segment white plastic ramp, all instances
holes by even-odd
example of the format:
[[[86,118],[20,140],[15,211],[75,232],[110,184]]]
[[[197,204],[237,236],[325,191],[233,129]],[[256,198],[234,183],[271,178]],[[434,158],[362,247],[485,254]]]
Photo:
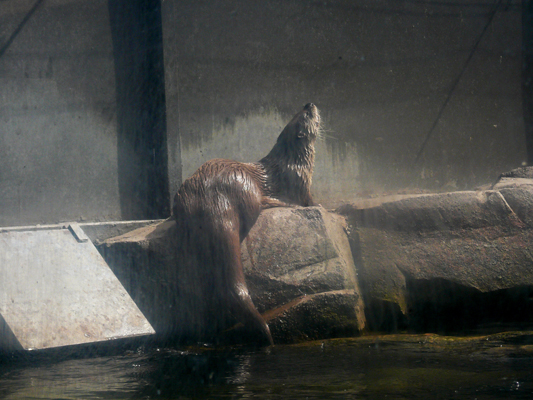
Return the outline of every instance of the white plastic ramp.
[[[28,229],[0,229],[0,350],[42,349],[154,334],[154,330],[91,242],[76,223],[64,226]]]

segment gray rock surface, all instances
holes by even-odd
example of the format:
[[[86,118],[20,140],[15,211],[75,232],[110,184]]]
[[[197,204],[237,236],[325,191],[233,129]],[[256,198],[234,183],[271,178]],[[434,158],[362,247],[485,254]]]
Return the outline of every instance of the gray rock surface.
[[[342,217],[327,212],[321,207],[298,208],[273,209],[264,211],[244,241],[242,259],[248,284],[254,303],[260,312],[269,312],[267,317],[274,337],[283,342],[297,341],[304,338],[308,340],[357,333],[365,328],[364,308],[348,240],[345,231],[345,222]],[[317,323],[323,327],[317,329]]]
[[[375,331],[411,330],[421,332],[455,333],[532,328],[533,323],[533,172],[528,166],[503,174],[491,190],[393,196],[356,201],[338,208],[337,214],[329,213],[320,207],[271,209],[264,211],[242,244],[242,257],[247,283],[255,305],[269,323],[275,342],[284,343],[356,334],[366,328]],[[164,334],[176,332],[194,337],[194,332],[186,332],[187,321],[194,317],[196,308],[179,273],[179,262],[173,254],[174,223],[166,220],[105,241],[99,249],[156,331]]]
[[[299,208],[273,208],[263,212],[242,245],[242,258],[249,290],[256,306],[270,324],[275,343],[283,343],[357,334],[365,328],[365,317],[349,243],[345,231],[343,218],[327,212],[319,207]],[[172,220],[167,221],[141,228],[103,242],[99,247],[104,257],[157,332],[163,335],[175,335],[193,339],[195,332],[187,332],[187,324],[200,300],[189,298],[187,286],[179,277],[179,261],[174,258],[172,241],[175,236],[175,225]]]
[[[516,188],[496,186],[499,190],[472,192],[457,192],[419,196],[381,204],[374,207],[364,208],[355,203],[342,206],[336,211],[347,217],[350,239],[356,259],[369,327],[376,330],[412,329],[422,331],[449,332],[474,329],[491,324],[528,324],[533,316],[533,309],[530,298],[533,291],[533,270],[531,218],[529,205],[531,201],[531,186],[523,184]]]
[[[346,337],[353,336],[359,333],[365,320],[362,314],[361,299],[351,288],[347,290],[329,291],[300,297],[284,305],[264,314],[273,335],[280,343],[291,343],[335,337]]]

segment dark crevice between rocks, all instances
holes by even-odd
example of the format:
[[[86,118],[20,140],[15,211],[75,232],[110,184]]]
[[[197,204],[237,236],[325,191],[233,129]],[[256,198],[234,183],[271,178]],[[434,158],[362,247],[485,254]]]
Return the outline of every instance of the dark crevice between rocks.
[[[407,319],[405,315],[402,311],[398,303],[390,301],[382,300],[373,298],[368,289],[369,285],[366,278],[363,266],[364,262],[362,258],[362,254],[359,236],[354,229],[348,237],[351,251],[353,256],[357,274],[357,278],[364,304],[364,310],[366,321],[366,330],[374,332],[378,332],[395,333],[407,330]]]
[[[369,299],[368,296],[363,295],[363,298],[367,297],[365,301],[365,314],[368,330],[375,332],[396,333],[404,331],[408,329],[408,321],[406,316],[402,311],[399,305],[396,303],[389,301],[373,299]]]
[[[533,327],[533,286],[524,286],[487,292],[482,292],[476,289],[442,279],[406,279],[408,314],[408,329],[415,332],[429,332],[443,334],[459,334],[488,333],[510,329],[528,329]]]

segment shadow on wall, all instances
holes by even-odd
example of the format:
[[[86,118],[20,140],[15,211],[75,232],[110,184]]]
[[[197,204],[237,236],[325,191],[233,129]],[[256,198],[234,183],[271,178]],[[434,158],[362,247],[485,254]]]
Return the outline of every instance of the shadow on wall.
[[[117,102],[119,190],[122,218],[123,220],[167,218],[170,213],[170,199],[168,179],[165,103],[165,93],[160,0],[131,1],[127,0],[109,0],[109,9],[114,53]]]

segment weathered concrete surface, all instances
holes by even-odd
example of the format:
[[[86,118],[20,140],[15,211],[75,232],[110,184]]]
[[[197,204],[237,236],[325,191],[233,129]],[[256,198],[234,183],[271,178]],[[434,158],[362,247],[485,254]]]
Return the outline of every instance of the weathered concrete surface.
[[[360,208],[356,202],[340,207],[337,211],[347,217],[352,250],[357,256],[356,263],[365,300],[368,321],[371,330],[407,328],[425,331],[448,331],[477,328],[483,324],[528,323],[533,316],[533,309],[530,295],[533,291],[533,259],[531,252],[533,234],[528,225],[530,221],[528,203],[520,201],[520,195],[529,195],[529,189],[522,186],[501,191],[458,192],[419,196],[386,203],[368,208]],[[518,214],[511,209],[512,199],[516,199]]]
[[[327,213],[323,208],[313,207],[309,208],[284,208],[268,210],[263,213],[245,240],[242,252],[242,257],[249,289],[255,304],[269,322],[276,343],[358,334],[365,326],[363,307],[348,241],[344,231],[343,218]],[[172,242],[176,228],[173,221],[168,220],[105,241],[99,247],[104,257],[157,332],[164,336],[170,335],[185,339],[193,339],[195,332],[189,332],[186,323],[193,320],[191,314],[201,309],[201,299],[190,298],[187,282],[180,279],[179,261],[174,258]]]
[[[117,148],[117,110],[113,50],[107,0],[53,0],[41,2],[23,1],[3,3],[0,9],[0,45],[2,52],[0,59],[0,118],[2,125],[0,132],[0,226],[12,226],[54,223],[63,221],[116,220],[121,218]]]
[[[155,205],[144,184],[165,161],[164,152],[153,152],[140,137],[145,131],[150,141],[156,135],[146,120],[156,115],[155,129],[164,124],[165,117],[154,110],[161,101],[159,67],[164,64],[169,182],[171,194],[181,185],[181,171],[186,178],[209,158],[222,157],[250,162],[266,155],[281,129],[299,107],[311,100],[321,109],[327,135],[318,145],[313,190],[316,201],[332,207],[362,191],[379,192],[413,187],[442,190],[442,186],[466,189],[487,181],[526,158],[522,100],[521,5],[517,0],[500,7],[442,114],[418,165],[413,161],[493,9],[492,2],[478,1],[470,3],[384,0],[284,1],[279,0],[206,2],[169,0],[160,2],[163,21],[164,58],[159,54],[157,42],[147,48],[147,40],[158,28],[137,29],[139,13],[117,13],[117,7],[146,2],[93,0],[1,1],[0,14],[0,122],[0,226],[77,221],[157,218],[161,215],[139,215],[131,210]],[[117,30],[125,35],[116,42]]]
[[[133,230],[164,221],[162,220],[136,220],[134,221],[119,221],[97,222],[76,223],[83,231],[86,236],[96,245],[107,239],[117,236],[125,234]],[[66,223],[43,225],[17,226],[15,227],[0,227],[0,233],[4,232],[8,232],[32,230],[60,229],[67,228],[72,222],[64,222]]]
[[[93,245],[80,228],[73,224],[67,228],[3,231],[0,235],[0,350],[43,349],[88,343],[153,334],[153,329],[108,267]]]
[[[107,239],[117,236],[125,234],[133,230],[137,229],[160,222],[164,220],[137,220],[133,221],[114,221],[104,222],[78,223],[90,240],[97,245]]]
[[[167,220],[139,228],[119,236],[106,240],[97,247],[108,264],[134,301],[150,322],[158,335],[166,336],[175,329],[169,318],[176,308],[177,288],[176,262],[173,256],[172,242],[166,239],[173,236],[170,232],[175,226],[174,222]]]
[[[253,161],[262,157],[270,150],[280,130],[298,107],[312,100],[321,110],[327,133],[326,139],[318,144],[313,189],[314,199],[327,207],[336,207],[364,191],[376,193],[413,187],[443,190],[464,190],[494,179],[500,172],[526,160],[521,84],[521,7],[519,1],[500,7],[482,40],[482,49],[475,52],[442,114],[439,110],[463,67],[493,8],[492,2],[399,2],[395,0],[341,0],[325,2],[263,0],[246,2],[231,0],[214,4],[191,0],[175,1],[169,0],[162,3],[165,76],[169,150],[175,155],[180,142],[182,160],[170,161],[169,168],[183,164],[183,176],[187,177],[206,161],[216,157]],[[418,163],[413,162],[438,114],[438,122]],[[181,183],[171,179],[171,192],[175,192]]]

